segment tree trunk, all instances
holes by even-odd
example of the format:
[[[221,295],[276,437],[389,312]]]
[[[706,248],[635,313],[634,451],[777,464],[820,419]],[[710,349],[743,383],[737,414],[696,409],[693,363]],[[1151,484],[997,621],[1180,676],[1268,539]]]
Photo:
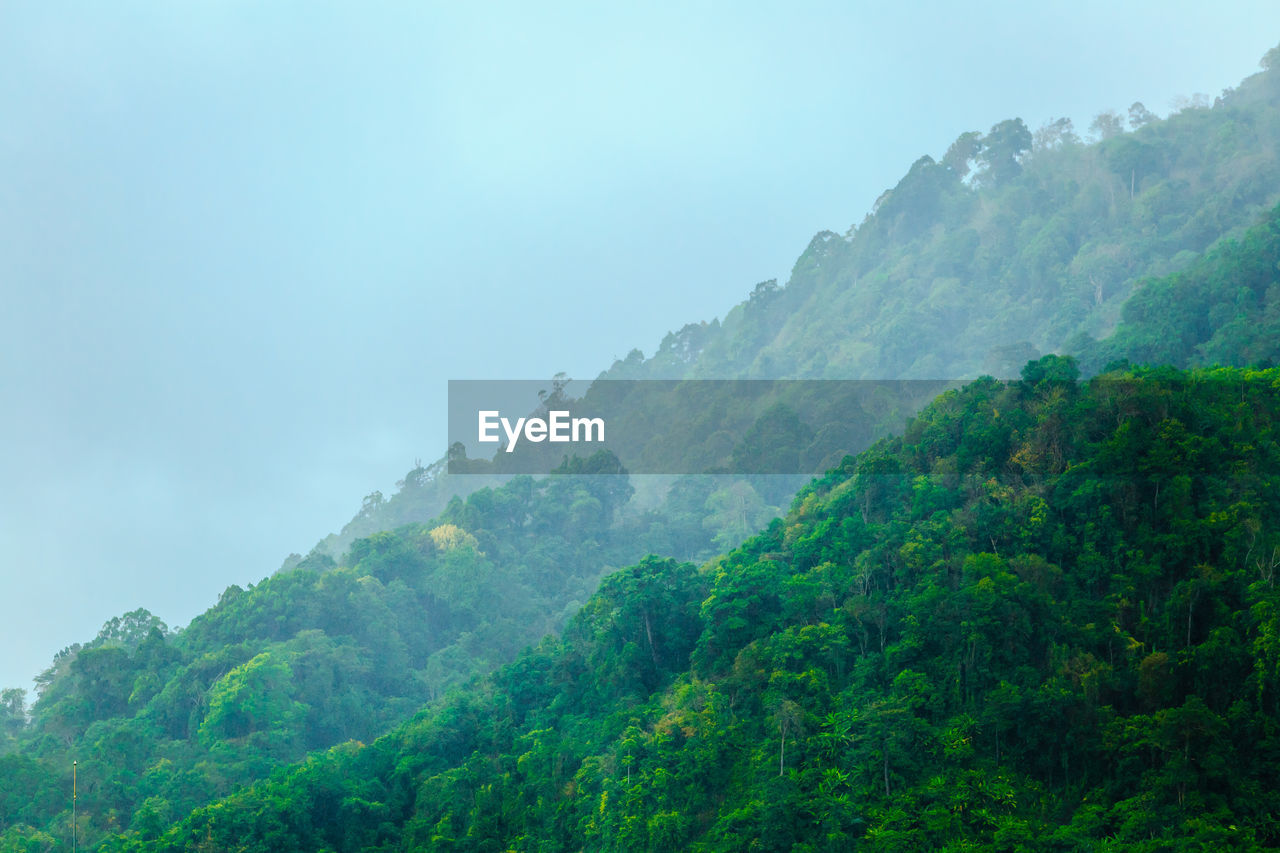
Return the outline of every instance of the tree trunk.
[[[885,791],[885,795],[887,798],[890,794],[889,767],[887,747],[886,743],[883,748],[883,775]]]
[[[655,668],[655,672],[660,672],[661,670],[656,653],[656,648],[654,644],[650,618],[646,608],[642,612],[646,636],[651,653],[651,657]]]

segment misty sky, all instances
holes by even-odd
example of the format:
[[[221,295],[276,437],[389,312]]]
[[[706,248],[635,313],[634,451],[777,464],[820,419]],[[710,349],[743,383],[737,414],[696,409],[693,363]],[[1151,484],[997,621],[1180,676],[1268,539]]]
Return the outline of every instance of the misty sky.
[[[1033,129],[1054,116],[1070,115],[1082,132],[1096,112],[1140,100],[1163,116],[1174,97],[1235,86],[1280,39],[1280,8],[1271,0],[1215,3],[938,3],[670,4],[667,11],[610,4],[219,2],[17,0],[0,7],[0,687],[27,684],[61,646],[91,639],[110,616],[144,605],[171,624],[185,624],[230,584],[255,582],[347,521],[374,488],[389,493],[418,456],[428,462],[443,451],[447,378],[591,377],[636,346],[650,354],[668,329],[722,315],[760,280],[785,276],[815,231],[846,231],[921,153],[939,156],[957,135],[1018,115]]]

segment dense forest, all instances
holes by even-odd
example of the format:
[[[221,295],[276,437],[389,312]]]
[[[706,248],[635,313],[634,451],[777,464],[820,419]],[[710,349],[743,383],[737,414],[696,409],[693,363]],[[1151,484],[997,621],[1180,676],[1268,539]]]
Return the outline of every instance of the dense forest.
[[[1077,384],[1073,362],[1052,356],[1028,366],[1022,382],[979,381],[935,400],[898,438],[884,441],[805,488],[788,514],[739,548],[702,567],[652,557],[611,575],[558,639],[550,637],[490,678],[435,704],[373,745],[341,745],[163,829],[155,823],[104,844],[104,849],[386,850],[713,850],[963,849],[1242,849],[1279,843],[1280,592],[1274,585],[1280,558],[1280,370],[1124,371]]]
[[[64,651],[40,678],[41,692],[28,726],[21,725],[21,697],[10,693],[6,733],[20,747],[0,756],[0,811],[9,823],[43,824],[54,814],[61,820],[69,756],[79,757],[81,813],[92,816],[84,828],[87,837],[181,814],[312,750],[352,739],[371,739],[459,681],[511,659],[522,648],[553,631],[592,594],[602,573],[644,555],[639,536],[610,528],[609,520],[631,489],[621,476],[518,478],[497,490],[484,489],[452,504],[434,525],[416,525],[358,540],[341,566],[319,555],[246,589],[231,586],[216,605],[177,635],[145,610],[111,621],[91,643]]]
[[[883,194],[865,220],[842,235],[824,231],[815,236],[784,285],[764,281],[720,322],[690,324],[667,336],[649,359],[636,349],[606,374],[619,377],[974,378],[982,374],[1014,379],[1025,362],[1044,352],[1076,352],[1111,334],[1123,308],[1147,280],[1181,270],[1223,237],[1240,233],[1280,199],[1280,66],[1280,50],[1263,58],[1264,70],[1209,103],[1194,104],[1162,120],[1137,102],[1123,115],[1103,112],[1092,122],[1093,143],[1084,143],[1066,118],[1031,131],[1019,118],[1000,122],[986,132],[963,132],[940,158],[920,157],[896,186]]]
[[[1139,103],[1097,116],[1083,139],[1067,118],[1030,130],[1020,118],[1003,121],[985,132],[965,131],[946,152],[920,158],[896,186],[886,191],[863,221],[842,234],[819,232],[798,259],[787,282],[763,281],[721,320],[690,323],[667,335],[648,358],[637,348],[600,375],[605,378],[970,379],[985,375],[1014,379],[1027,361],[1049,352],[1080,355],[1084,370],[1098,371],[1099,342],[1111,338],[1128,303],[1151,283],[1188,268],[1225,239],[1237,238],[1280,202],[1280,48],[1262,57],[1263,70],[1210,102],[1193,101],[1163,120]],[[432,518],[454,497],[488,481],[447,476],[442,459],[391,495],[371,494],[351,523],[315,546],[337,560],[357,537]],[[1227,293],[1204,294],[1227,320],[1250,310]],[[1229,342],[1212,355],[1222,364],[1254,363],[1238,360]]]
[[[414,466],[393,496],[370,495],[348,527],[247,590],[235,587],[180,632],[141,609],[110,621],[92,641],[63,650],[39,679],[35,702],[15,688],[0,693],[0,850],[63,850],[72,834],[71,761],[77,761],[77,836],[86,849],[402,850],[967,849],[1187,849],[1278,846],[1280,667],[1276,540],[1280,307],[1280,70],[1276,50],[1236,89],[1160,120],[1141,106],[1099,116],[1086,143],[1062,120],[1032,132],[1016,119],[961,136],[939,159],[921,158],[857,228],[815,236],[785,286],[765,281],[720,322],[685,325],[646,359],[637,349],[604,377],[968,378],[904,424],[895,412],[801,493],[744,477],[631,478],[612,456],[570,461],[550,478],[449,476],[441,463]],[[777,451],[775,436],[734,448],[741,462]]]

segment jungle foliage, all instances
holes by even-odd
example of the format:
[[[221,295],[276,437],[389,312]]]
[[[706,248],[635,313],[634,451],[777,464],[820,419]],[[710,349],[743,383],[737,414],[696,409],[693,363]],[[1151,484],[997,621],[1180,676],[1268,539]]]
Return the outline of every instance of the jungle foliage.
[[[416,464],[392,497],[372,493],[347,528],[255,586],[229,588],[216,605],[179,632],[142,610],[112,620],[92,642],[65,650],[41,677],[34,705],[18,689],[0,692],[0,850],[60,850],[71,835],[70,761],[78,760],[78,836],[87,849],[401,850],[968,849],[1229,849],[1279,845],[1280,612],[1276,419],[1280,237],[1280,69],[1275,65],[1209,104],[1193,105],[1162,121],[1139,108],[1097,123],[1088,145],[1061,119],[1032,132],[1016,118],[960,137],[940,159],[924,158],[847,234],[819,233],[783,285],[765,281],[720,322],[687,325],[646,358],[637,350],[605,374],[612,377],[968,377],[1023,374],[1010,384],[982,378],[936,399],[899,434],[839,464],[790,499],[748,479],[681,478],[647,494],[607,458],[572,463],[554,477],[461,480]],[[732,450],[748,462],[779,450],[763,439]]]
[[[549,638],[473,689],[452,694],[374,744],[336,747],[162,830],[131,832],[103,849],[383,850],[777,850],[1250,849],[1279,843],[1280,716],[1280,487],[1280,370],[1123,371],[1077,383],[1072,361],[1052,356],[1028,366],[1019,382],[978,381],[933,402],[899,438],[883,441],[804,489],[789,514],[737,549],[701,568],[652,557],[610,575],[559,638]]]

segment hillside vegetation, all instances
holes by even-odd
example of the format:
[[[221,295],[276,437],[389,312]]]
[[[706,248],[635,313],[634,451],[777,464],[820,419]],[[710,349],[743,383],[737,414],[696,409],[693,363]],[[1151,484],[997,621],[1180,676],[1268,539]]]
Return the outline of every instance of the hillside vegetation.
[[[1071,357],[1044,356],[1009,385],[985,378],[943,395],[885,439],[806,486],[780,521],[791,495],[740,478],[682,477],[641,505],[616,459],[571,460],[552,478],[464,479],[416,464],[393,496],[371,495],[346,529],[249,589],[234,588],[181,632],[142,610],[111,621],[93,641],[64,650],[41,677],[35,703],[15,689],[0,695],[0,850],[58,850],[71,835],[70,762],[78,760],[78,837],[86,849],[745,849],[989,849],[1280,845],[1275,818],[1280,621],[1276,615],[1276,402],[1280,239],[1280,68],[1268,68],[1218,100],[1159,120],[1138,109],[1097,126],[1101,141],[1086,145],[1061,121],[1032,133],[1015,119],[960,138],[941,159],[922,158],[848,235],[818,234],[784,286],[765,282],[719,323],[691,325],[667,337],[650,359],[636,351],[604,374],[611,377],[970,377],[1013,374],[1045,351],[1076,354],[1089,382],[1077,384]],[[734,447],[739,463],[778,452],[775,440]]]
[[[637,348],[600,375],[606,378],[698,378],[971,379],[983,374],[1014,379],[1025,362],[1047,352],[1078,355],[1089,374],[1122,355],[1098,345],[1113,334],[1127,304],[1151,283],[1187,268],[1224,238],[1237,238],[1280,202],[1280,52],[1263,57],[1263,70],[1210,103],[1196,101],[1163,120],[1136,103],[1125,114],[1100,114],[1088,142],[1063,118],[1031,131],[1020,119],[1005,120],[986,131],[963,132],[946,153],[921,157],[863,220],[843,234],[821,231],[799,257],[787,282],[763,281],[721,320],[689,323],[666,336],[648,358]],[[453,496],[496,481],[445,475],[443,460],[424,469],[418,465],[390,497],[374,492],[348,526],[316,546],[337,559],[356,537],[434,518]],[[1233,350],[1230,336],[1197,364],[1254,364],[1253,350]],[[1238,316],[1236,292],[1205,294],[1220,315]],[[1136,361],[1167,361],[1135,352]],[[1185,366],[1192,362],[1180,357],[1167,363]]]
[[[1049,357],[1008,386],[985,379],[936,400],[897,438],[882,442],[805,489],[791,512],[740,548],[702,568],[651,558],[609,576],[559,640],[550,638],[474,689],[454,695],[370,746],[341,746],[158,832],[137,832],[104,849],[384,850],[714,850],[1125,849],[1244,849],[1280,843],[1280,745],[1274,721],[1280,713],[1280,537],[1280,371],[1159,369],[1109,374],[1080,386],[1070,361]]]
[[[1084,143],[1065,119],[1031,131],[1019,118],[1000,122],[986,132],[963,133],[942,157],[922,156],[897,185],[882,196],[866,219],[843,235],[820,232],[797,261],[785,286],[765,281],[719,322],[691,324],[666,337],[651,358],[636,350],[607,373],[614,377],[972,378],[984,373],[1012,378],[1026,361],[1043,352],[1079,352],[1091,339],[1109,336],[1122,308],[1148,278],[1165,276],[1182,268],[1224,236],[1244,230],[1280,200],[1280,71],[1280,54],[1273,50],[1262,62],[1268,68],[1225,93],[1212,105],[1192,106],[1161,120],[1136,103],[1124,117],[1103,114],[1095,124],[1093,144]]]

